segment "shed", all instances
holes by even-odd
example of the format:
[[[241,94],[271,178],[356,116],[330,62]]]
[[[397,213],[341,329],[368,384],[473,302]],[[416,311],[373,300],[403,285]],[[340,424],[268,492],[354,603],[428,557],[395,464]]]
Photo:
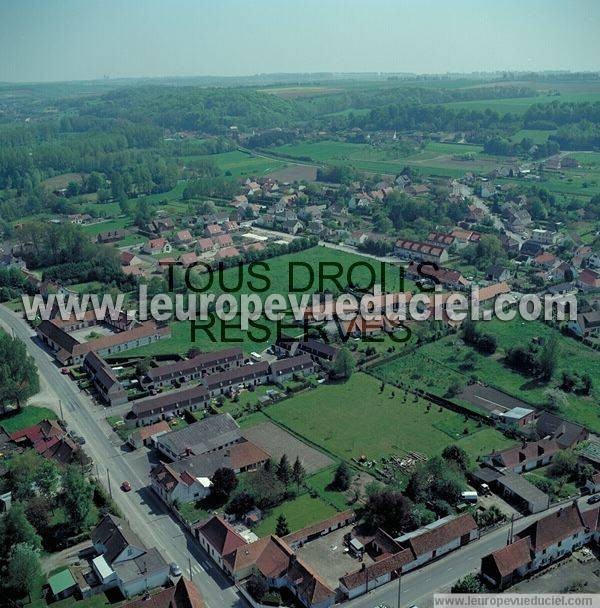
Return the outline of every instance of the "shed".
[[[48,578],[48,582],[52,595],[57,600],[63,599],[71,596],[77,588],[77,584],[72,574],[68,568],[66,568]]]

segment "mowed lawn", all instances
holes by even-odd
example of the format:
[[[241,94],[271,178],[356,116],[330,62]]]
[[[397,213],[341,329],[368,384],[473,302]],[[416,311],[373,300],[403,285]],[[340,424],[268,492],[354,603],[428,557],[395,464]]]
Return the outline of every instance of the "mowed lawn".
[[[294,532],[312,524],[323,520],[333,516],[337,512],[335,508],[318,498],[313,498],[307,493],[299,496],[293,500],[284,503],[272,509],[253,531],[261,537],[275,533],[277,521],[280,514],[284,514],[286,518],[290,532]]]
[[[320,386],[313,390],[268,407],[267,414],[276,421],[341,458],[348,460],[365,455],[370,459],[376,460],[392,454],[403,455],[411,451],[421,452],[429,456],[439,453],[449,444],[458,443],[474,458],[497,448],[505,447],[513,443],[496,430],[465,419],[462,415],[434,406],[427,412],[427,402],[423,400],[415,402],[412,394],[404,401],[404,392],[387,384],[380,394],[380,381],[362,372],[355,372],[348,382]],[[469,434],[463,435],[465,428]]]
[[[594,350],[540,322],[526,322],[519,319],[506,323],[496,319],[479,325],[481,329],[496,336],[499,350],[492,356],[483,356],[464,344],[458,336],[450,336],[425,345],[402,361],[404,365],[431,369],[436,379],[434,384],[443,390],[444,379],[441,374],[453,374],[446,370],[454,370],[456,377],[475,375],[484,382],[536,405],[544,405],[547,401],[546,390],[560,386],[562,371],[588,373],[592,378],[594,388],[592,396],[566,394],[567,403],[562,412],[567,418],[585,425],[596,432],[600,432],[600,419],[596,396],[600,391],[600,353]],[[509,368],[502,362],[506,350],[512,346],[529,344],[532,338],[547,338],[553,334],[558,336],[560,348],[557,370],[549,383],[542,383]],[[468,352],[475,352],[475,368],[467,370],[460,369]],[[393,369],[397,363],[393,361],[388,365]],[[426,371],[419,371],[423,376],[427,377]],[[398,371],[390,369],[387,373]]]

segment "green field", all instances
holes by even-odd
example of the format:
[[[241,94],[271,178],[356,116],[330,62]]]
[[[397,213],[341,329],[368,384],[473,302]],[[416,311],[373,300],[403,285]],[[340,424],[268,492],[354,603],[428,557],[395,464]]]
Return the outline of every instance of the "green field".
[[[458,336],[450,336],[425,345],[414,353],[381,366],[374,371],[381,378],[390,379],[404,373],[408,374],[404,380],[421,388],[443,395],[451,381],[462,377],[464,381],[474,374],[484,382],[535,405],[543,405],[547,402],[546,391],[559,385],[563,370],[589,373],[592,377],[596,394],[589,397],[567,393],[567,404],[562,414],[568,418],[585,425],[596,432],[600,431],[600,422],[596,395],[600,389],[600,353],[562,334],[540,322],[526,322],[519,320],[503,322],[496,319],[482,324],[482,331],[493,334],[498,339],[498,350],[493,356],[483,356],[464,344]],[[559,337],[560,351],[559,360],[553,380],[548,383],[542,383],[515,371],[503,364],[502,360],[505,350],[512,346],[528,344],[532,338],[547,338],[554,333]],[[475,353],[475,369],[461,369],[466,354],[471,351]],[[437,373],[427,374],[426,369],[435,369]]]
[[[312,490],[317,492],[321,498],[341,511],[349,508],[348,501],[348,497],[346,492],[339,492],[328,489],[329,484],[332,482],[337,465],[322,470],[307,478],[305,484]]]
[[[132,225],[132,220],[128,217],[124,217],[120,218],[97,222],[92,224],[82,225],[81,228],[82,232],[89,235],[90,237],[94,237],[103,232],[127,228]]]
[[[284,514],[287,520],[290,532],[294,532],[312,524],[323,520],[333,516],[337,511],[330,505],[318,498],[313,498],[308,494],[302,494],[293,500],[284,503],[272,509],[260,523],[253,530],[257,535],[261,537],[275,533],[277,519],[280,514]]]
[[[319,264],[332,263],[341,264],[346,271],[353,263],[362,262],[368,264],[368,268],[359,266],[352,274],[352,282],[365,285],[370,279],[370,268],[372,268],[377,281],[381,281],[380,263],[356,254],[352,254],[323,247],[315,247],[298,253],[284,255],[267,260],[268,268],[265,272],[272,282],[265,294],[259,294],[264,299],[268,294],[275,293],[286,295],[296,288],[299,298],[305,291],[311,294],[320,291],[318,283]],[[129,351],[132,356],[162,354],[187,352],[193,345],[208,350],[214,350],[225,347],[220,332],[222,325],[217,318],[215,326],[216,342],[211,342],[208,332],[199,332],[195,343],[191,343],[190,323],[185,321],[171,323],[172,334],[171,338]],[[240,344],[246,352],[263,349],[277,338],[276,322],[261,318],[258,322],[269,330],[255,329],[253,332],[257,340],[249,339],[245,331],[230,327],[226,329],[225,337]],[[397,269],[390,265],[386,265],[386,291],[396,291],[401,288]],[[223,272],[223,284],[230,287],[237,284],[238,276],[237,267]],[[304,289],[311,276],[305,267],[292,265],[297,263],[308,264],[314,273],[314,281],[310,288]],[[253,293],[245,283],[242,288],[234,291],[235,295]],[[332,281],[325,281],[321,287],[335,293],[336,289]],[[223,292],[222,287],[215,282],[210,291],[217,296]],[[406,280],[404,286],[405,291],[414,288],[414,283]],[[347,285],[346,273],[339,280],[343,288]],[[255,279],[255,286],[263,287],[263,282]],[[203,278],[198,278],[198,285],[206,285]],[[284,333],[293,333],[293,329],[284,329]],[[248,281],[252,278],[245,274],[243,280]],[[292,279],[290,284],[290,270]]]
[[[273,405],[267,411],[269,417],[323,448],[332,454],[348,461],[364,454],[370,459],[376,460],[392,454],[403,455],[410,451],[417,451],[429,456],[440,453],[447,445],[458,443],[474,458],[497,448],[506,447],[512,443],[496,430],[488,427],[480,427],[473,421],[465,421],[463,416],[445,409],[434,407],[427,411],[427,402],[423,400],[415,402],[412,396],[403,401],[403,391],[386,385],[384,392],[380,394],[380,381],[362,372],[355,372],[348,382],[320,386],[316,389]],[[463,435],[465,428],[469,434]]]
[[[423,149],[407,156],[391,149],[367,144],[357,144],[334,141],[320,141],[322,142],[290,144],[270,149],[274,154],[290,155],[297,158],[308,157],[314,161],[330,165],[347,165],[366,172],[396,175],[407,165],[414,166],[420,173],[453,177],[459,177],[470,171],[490,171],[497,163],[497,159],[482,154],[482,146],[467,144],[428,142]],[[459,155],[474,154],[474,160],[460,160]]]
[[[524,139],[530,139],[536,144],[545,143],[548,139],[548,137],[557,132],[554,130],[535,130],[521,129],[512,136],[510,137],[511,141],[519,143]]]
[[[183,159],[186,163],[192,160],[203,160],[212,162],[223,172],[230,172],[231,175],[236,177],[243,176],[258,176],[269,173],[273,171],[281,169],[286,166],[286,162],[272,159],[254,156],[247,153],[235,150],[235,151],[217,154],[190,156]]]
[[[482,111],[490,109],[501,114],[511,113],[519,115],[523,115],[532,104],[539,104],[550,103],[554,101],[561,102],[573,102],[577,103],[589,101],[591,102],[600,101],[600,92],[596,91],[589,91],[585,92],[570,92],[559,95],[549,95],[545,94],[532,97],[480,100],[470,101],[450,102],[443,105],[457,109],[478,110]]]
[[[27,427],[32,426],[45,419],[48,419],[52,420],[57,419],[57,415],[51,410],[49,408],[33,406],[25,406],[18,414],[0,419],[0,424],[4,429],[9,434]]]

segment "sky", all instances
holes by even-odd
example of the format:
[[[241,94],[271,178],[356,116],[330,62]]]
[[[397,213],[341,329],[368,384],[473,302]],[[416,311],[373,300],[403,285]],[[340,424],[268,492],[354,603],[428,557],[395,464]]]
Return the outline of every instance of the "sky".
[[[286,72],[395,72],[436,73],[509,70],[600,70],[600,0],[73,0],[0,0],[0,81],[18,82],[84,80],[107,77],[234,76]]]

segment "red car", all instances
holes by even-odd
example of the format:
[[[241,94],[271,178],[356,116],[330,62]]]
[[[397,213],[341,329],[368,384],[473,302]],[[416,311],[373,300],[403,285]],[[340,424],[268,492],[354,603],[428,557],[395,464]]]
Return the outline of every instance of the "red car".
[[[131,486],[130,482],[126,481],[122,481],[124,482],[121,485],[121,487],[122,491],[127,492],[131,491]]]
[[[63,368],[62,367],[61,372],[63,375],[67,375],[69,372],[68,368]]]

